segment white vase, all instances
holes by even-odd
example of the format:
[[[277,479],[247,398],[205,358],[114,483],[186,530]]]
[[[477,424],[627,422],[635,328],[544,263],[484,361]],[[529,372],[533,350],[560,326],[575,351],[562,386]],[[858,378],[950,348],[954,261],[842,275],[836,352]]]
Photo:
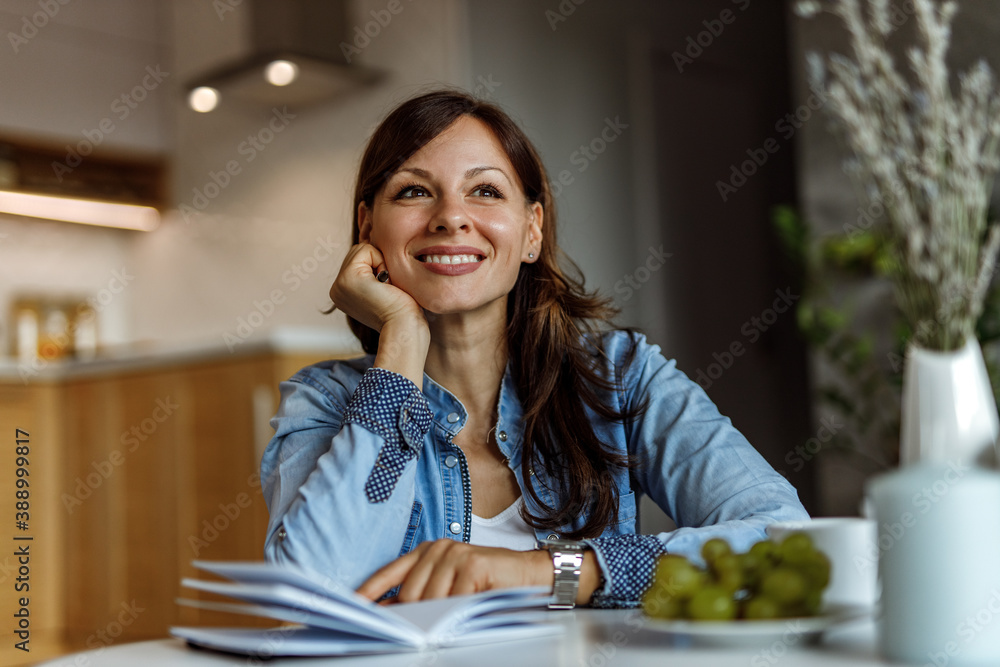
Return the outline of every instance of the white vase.
[[[976,462],[992,464],[1000,426],[996,404],[979,342],[973,336],[961,350],[943,352],[924,349],[911,344],[908,349],[904,370],[902,402],[900,459],[902,466],[923,462]]]

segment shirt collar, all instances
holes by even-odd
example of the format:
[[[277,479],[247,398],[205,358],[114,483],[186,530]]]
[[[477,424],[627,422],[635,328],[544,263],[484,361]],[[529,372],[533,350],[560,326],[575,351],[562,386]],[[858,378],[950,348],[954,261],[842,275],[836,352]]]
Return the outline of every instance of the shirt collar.
[[[496,426],[497,443],[501,452],[516,465],[519,464],[521,445],[523,434],[523,411],[512,376],[509,362],[501,382],[498,402],[498,420]],[[454,436],[467,420],[467,410],[459,399],[425,373],[423,391],[431,408],[435,425],[445,433]],[[454,421],[449,421],[449,416],[455,414],[458,418]]]

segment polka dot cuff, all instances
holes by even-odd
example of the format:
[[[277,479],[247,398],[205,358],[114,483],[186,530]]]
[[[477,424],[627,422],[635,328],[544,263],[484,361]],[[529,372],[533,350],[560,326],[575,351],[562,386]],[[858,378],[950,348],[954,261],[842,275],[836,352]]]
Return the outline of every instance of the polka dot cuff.
[[[586,541],[598,552],[598,558],[605,570],[602,574],[605,580],[605,586],[594,592],[590,606],[602,608],[617,608],[638,606],[645,591],[649,588],[658,557],[665,552],[664,545],[657,537],[650,535],[620,535],[618,536],[590,539]]]
[[[433,419],[427,400],[411,381],[398,374],[379,368],[371,368],[365,372],[348,405],[344,417],[344,425],[355,423],[384,438],[385,442],[381,449],[365,486],[366,495],[370,503],[384,502],[388,499],[407,463],[417,457],[423,438],[429,431]]]

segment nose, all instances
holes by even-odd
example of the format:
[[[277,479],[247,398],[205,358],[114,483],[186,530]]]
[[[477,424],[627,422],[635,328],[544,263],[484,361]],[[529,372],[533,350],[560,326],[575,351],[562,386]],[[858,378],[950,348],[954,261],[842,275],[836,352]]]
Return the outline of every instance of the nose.
[[[440,197],[432,212],[428,226],[430,232],[452,232],[469,229],[470,222],[461,197],[449,193]]]

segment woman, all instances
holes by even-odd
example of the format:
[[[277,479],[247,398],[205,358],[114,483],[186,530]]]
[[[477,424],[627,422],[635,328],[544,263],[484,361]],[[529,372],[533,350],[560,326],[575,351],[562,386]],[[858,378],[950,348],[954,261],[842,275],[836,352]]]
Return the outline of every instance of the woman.
[[[304,567],[358,589],[363,596],[409,601],[511,586],[555,583],[562,605],[635,606],[648,585],[656,558],[666,551],[695,555],[704,541],[719,535],[741,550],[763,537],[767,523],[807,517],[793,488],[762,459],[699,388],[639,335],[608,328],[612,308],[559,269],[554,205],[543,165],[527,137],[501,109],[460,93],[441,90],[406,101],[384,120],[369,141],[357,178],[354,242],[329,293],[336,307],[345,312],[369,357],[308,367],[281,385],[282,402],[272,425],[277,431],[262,460],[262,478],[270,513],[266,558]],[[637,535],[637,503],[645,492],[681,526],[672,533]],[[543,550],[534,546],[546,538],[559,540]]]

